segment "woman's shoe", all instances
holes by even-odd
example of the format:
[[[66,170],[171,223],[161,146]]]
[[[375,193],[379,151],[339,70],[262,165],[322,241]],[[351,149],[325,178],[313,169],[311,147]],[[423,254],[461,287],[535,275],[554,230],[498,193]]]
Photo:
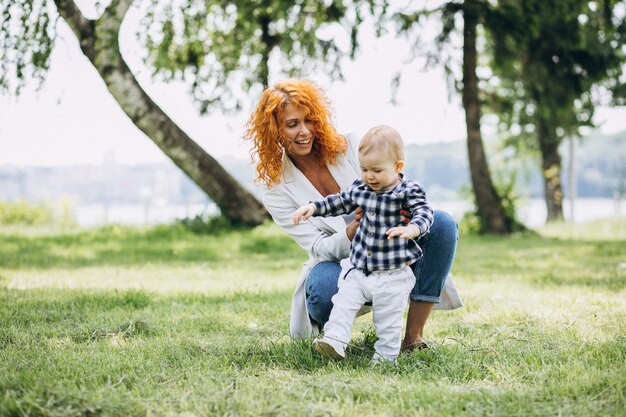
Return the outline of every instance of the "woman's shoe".
[[[419,339],[415,342],[410,344],[408,344],[403,341],[401,347],[401,352],[411,353],[412,352],[416,350],[426,350],[431,348],[429,346],[424,339]]]

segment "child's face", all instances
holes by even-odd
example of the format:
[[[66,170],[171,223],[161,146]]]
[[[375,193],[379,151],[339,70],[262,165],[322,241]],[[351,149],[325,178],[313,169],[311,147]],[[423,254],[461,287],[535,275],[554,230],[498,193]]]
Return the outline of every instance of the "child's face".
[[[361,170],[361,176],[363,181],[371,188],[376,191],[383,190],[396,184],[399,180],[399,175],[404,165],[404,161],[396,161],[385,152],[378,150],[372,150],[365,154],[359,152],[359,159]]]

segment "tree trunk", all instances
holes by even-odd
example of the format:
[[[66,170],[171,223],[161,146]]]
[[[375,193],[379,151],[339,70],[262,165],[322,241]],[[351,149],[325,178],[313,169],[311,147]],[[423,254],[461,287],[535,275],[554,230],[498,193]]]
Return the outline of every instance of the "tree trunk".
[[[547,211],[547,222],[558,221],[562,221],[564,218],[562,202],[563,196],[560,176],[562,167],[561,157],[558,152],[559,141],[555,139],[556,133],[548,122],[539,117],[537,121],[537,132],[540,148],[542,160],[542,170],[544,182],[544,195]]]
[[[223,169],[219,163],[206,152],[172,121],[144,91],[121,56],[118,42],[120,25],[133,0],[114,0],[98,20],[90,20],[85,18],[72,0],[55,0],[59,13],[68,24],[78,39],[83,53],[92,63],[102,78],[111,94],[137,127],[142,131],[187,175],[211,198],[220,209],[223,216],[234,223],[255,226],[261,224],[268,215],[261,203],[245,188]]]
[[[576,145],[575,143],[576,139],[572,134],[569,138],[569,180],[568,189],[570,208],[569,206],[570,217],[569,221],[573,223],[575,222],[575,208],[577,193],[577,181],[576,156]]]
[[[506,234],[512,232],[512,224],[507,219],[499,197],[492,182],[483,145],[480,127],[481,109],[479,94],[478,79],[476,72],[477,60],[476,37],[477,16],[470,3],[466,2],[464,7],[463,52],[463,81],[462,102],[465,110],[469,164],[477,211],[484,232],[500,234]]]

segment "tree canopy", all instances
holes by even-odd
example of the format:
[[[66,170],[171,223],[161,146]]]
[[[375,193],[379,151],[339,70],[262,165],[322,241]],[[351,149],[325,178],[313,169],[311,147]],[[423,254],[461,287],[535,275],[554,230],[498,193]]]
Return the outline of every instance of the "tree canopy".
[[[144,58],[153,75],[166,81],[186,79],[201,114],[216,108],[239,111],[243,97],[255,96],[269,84],[271,76],[299,76],[317,67],[335,79],[342,79],[341,61],[357,51],[359,29],[368,13],[378,18],[379,29],[389,14],[389,0],[237,0],[114,0],[98,5],[99,17],[87,19],[72,0],[0,0],[0,92],[18,95],[26,84],[43,82],[50,65],[51,52],[55,46],[57,23],[66,21],[74,33],[84,54],[88,57],[125,113],[191,178],[216,201],[224,200],[223,214],[253,203],[243,192],[226,205],[231,193],[214,184],[229,176],[212,157],[175,125],[141,88],[120,53],[119,29],[131,4],[144,12],[140,25],[133,29],[144,47]],[[514,224],[511,215],[502,211],[501,199],[491,180],[479,130],[483,111],[498,113],[502,138],[541,152],[549,216],[559,217],[561,199],[559,142],[568,135],[576,135],[582,126],[591,126],[600,91],[611,91],[612,104],[626,104],[625,70],[626,8],[621,0],[573,1],[456,0],[444,2],[434,10],[405,10],[395,15],[400,32],[419,33],[419,24],[426,16],[438,19],[442,25],[433,62],[443,64],[461,95],[465,107],[471,167],[478,207],[485,219],[491,217],[499,230]],[[454,62],[447,52],[461,45],[448,43],[457,34],[464,44],[462,61]],[[414,44],[410,54],[421,55],[420,45]]]
[[[0,0],[0,91],[11,94],[18,95],[25,84],[31,80],[37,80],[40,84],[44,79],[50,65],[50,59],[56,38],[56,22],[58,15],[50,3],[44,0]]]
[[[288,2],[280,0],[252,1],[185,0],[173,3],[155,0],[145,0],[138,6],[147,12],[136,32],[146,45],[146,61],[153,69],[154,75],[161,74],[167,81],[181,76],[191,80],[194,98],[200,103],[200,111],[205,112],[213,105],[238,109],[237,89],[247,92],[253,86],[267,87],[270,61],[275,57],[291,63],[285,66],[287,73],[301,71],[308,63],[325,62],[333,68],[330,76],[340,76],[338,62],[344,51],[337,47],[333,36],[321,36],[320,26],[352,18],[353,24],[344,23],[350,31],[353,51],[362,8],[367,3],[373,11],[374,1],[336,1],[324,3],[310,1]],[[236,223],[255,226],[268,216],[261,204],[173,121],[145,92],[122,56],[119,44],[120,27],[134,0],[114,0],[100,7],[99,17],[87,18],[72,0],[54,0],[55,9],[50,2],[42,0],[1,0],[0,21],[1,58],[0,90],[18,95],[25,84],[33,79],[42,83],[50,66],[50,56],[55,44],[57,22],[64,20],[72,30],[84,55],[88,58],[123,111],[152,141],[216,203],[225,217]],[[354,12],[348,13],[347,3],[354,6]]]
[[[500,118],[502,135],[511,145],[538,151],[542,162],[541,167],[545,182],[545,193],[549,220],[562,218],[561,160],[557,147],[566,136],[578,136],[580,127],[593,126],[593,117],[596,105],[600,103],[601,91],[611,92],[613,104],[624,103],[623,88],[620,80],[624,75],[626,36],[626,9],[623,3],[607,0],[600,2],[578,0],[548,2],[537,0],[524,1],[500,0],[489,22],[491,36],[490,40],[494,53],[491,67],[494,75],[490,83],[492,93],[489,102]]]
[[[481,126],[483,99],[478,72],[481,53],[479,45],[481,39],[479,28],[486,21],[494,6],[484,0],[466,0],[464,1],[449,1],[434,9],[420,9],[413,11],[403,11],[395,14],[395,20],[398,24],[400,33],[415,33],[426,18],[437,19],[441,24],[441,29],[436,39],[437,50],[423,52],[431,58],[431,65],[443,63],[451,87],[461,95],[465,113],[469,167],[475,206],[475,212],[481,232],[507,234],[521,227],[520,223],[516,221],[513,213],[507,211],[503,203],[503,199],[493,182],[483,142]],[[445,50],[451,49],[450,43],[456,33],[461,40],[462,54],[457,59]],[[419,47],[419,43],[415,42],[414,50]]]
[[[227,109],[239,109],[240,102],[237,90],[246,92],[255,87],[267,87],[269,83],[270,63],[275,60],[280,73],[289,76],[301,74],[314,67],[319,67],[334,78],[342,78],[340,61],[347,54],[354,53],[359,25],[362,20],[359,6],[361,2],[340,1],[324,2],[305,0],[296,2],[283,0],[244,0],[240,1],[184,0],[176,4],[154,0],[145,0],[151,3],[144,22],[147,29],[139,34],[149,50],[149,62],[156,72],[166,79],[184,77],[192,81],[192,93],[195,100],[199,102],[201,111],[205,112],[213,103]],[[350,32],[351,45],[348,50],[342,49],[332,34],[323,34],[322,28],[339,23]]]
[[[284,76],[297,76],[318,68],[334,79],[342,79],[341,60],[347,56],[353,56],[358,46],[358,33],[365,14],[384,14],[388,2],[384,0],[337,0],[331,1],[241,0],[235,1],[213,0],[115,0],[97,4],[101,10],[108,9],[115,3],[128,3],[144,11],[140,26],[133,30],[145,48],[145,62],[155,75],[166,81],[184,79],[190,82],[192,95],[202,114],[214,106],[229,110],[239,110],[242,97],[249,95],[251,89],[257,93],[268,85],[271,65],[274,73]],[[56,39],[56,25],[59,19],[58,11],[46,0],[0,0],[0,89],[11,94],[18,94],[25,83],[31,80],[44,81]],[[111,39],[112,45],[117,43],[118,39]]]

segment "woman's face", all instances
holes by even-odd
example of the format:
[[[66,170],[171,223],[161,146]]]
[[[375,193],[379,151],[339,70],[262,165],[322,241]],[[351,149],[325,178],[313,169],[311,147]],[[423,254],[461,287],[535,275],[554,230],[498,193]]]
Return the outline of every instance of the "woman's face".
[[[287,104],[284,109],[284,125],[282,128],[282,135],[280,139],[281,144],[286,150],[289,155],[295,157],[308,155],[311,152],[315,138],[315,124],[305,116],[305,112],[303,108],[298,107],[293,104]]]

